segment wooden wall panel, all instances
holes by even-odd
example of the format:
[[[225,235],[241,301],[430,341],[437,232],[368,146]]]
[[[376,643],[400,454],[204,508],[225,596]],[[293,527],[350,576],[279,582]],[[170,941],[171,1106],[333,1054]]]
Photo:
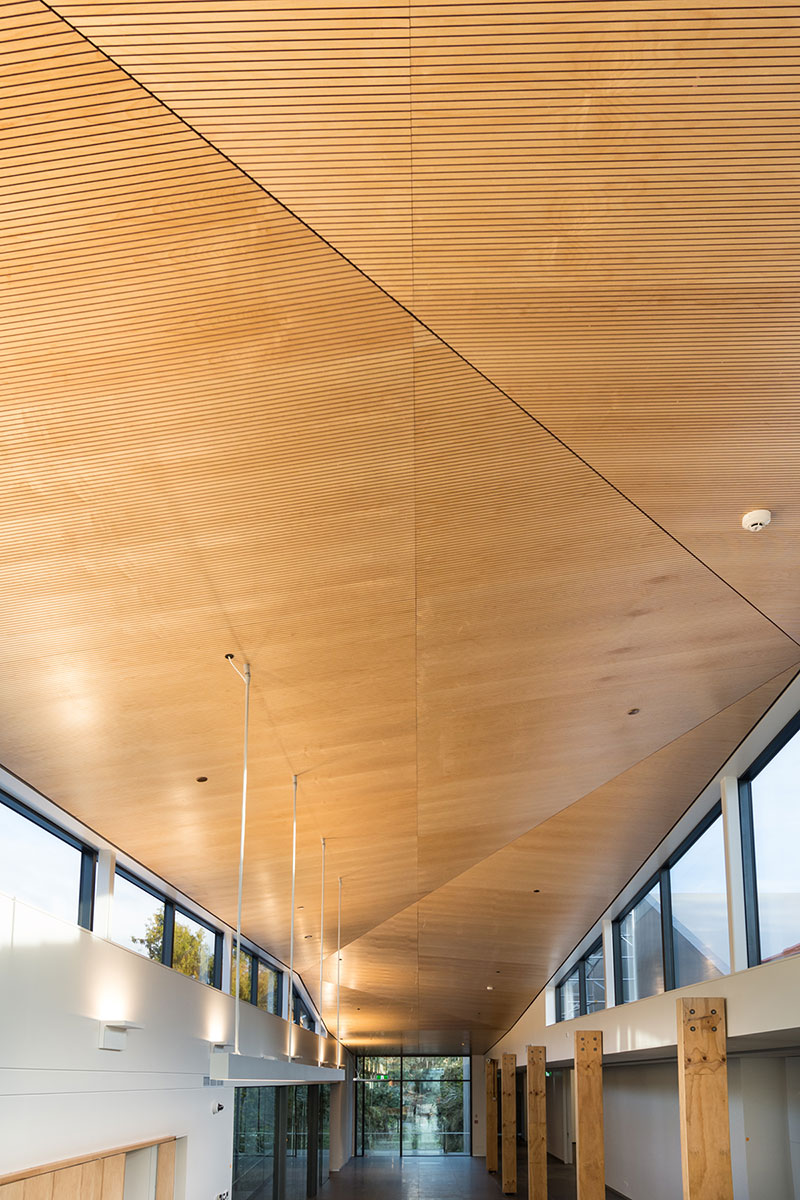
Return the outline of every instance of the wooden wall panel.
[[[81,1200],[102,1200],[103,1176],[103,1161],[99,1159],[92,1162],[86,1163],[82,1166],[81,1183]]]
[[[502,1161],[501,1165],[502,1185],[503,1194],[515,1194],[517,1189],[517,1132],[516,1109],[516,1054],[503,1054],[501,1065],[502,1103]]]
[[[725,998],[700,998],[677,999],[677,1029],[683,1193],[684,1200],[733,1200],[728,1094]]]
[[[81,1165],[53,1172],[52,1183],[52,1200],[83,1200],[83,1169]]]
[[[23,1200],[53,1200],[54,1176],[51,1174],[29,1178],[24,1181],[23,1192]]]
[[[102,1200],[123,1200],[125,1168],[125,1154],[120,1154],[104,1159],[103,1163]]]
[[[170,1141],[159,1145],[157,1155],[156,1200],[173,1200],[175,1180],[176,1150],[176,1142]]]

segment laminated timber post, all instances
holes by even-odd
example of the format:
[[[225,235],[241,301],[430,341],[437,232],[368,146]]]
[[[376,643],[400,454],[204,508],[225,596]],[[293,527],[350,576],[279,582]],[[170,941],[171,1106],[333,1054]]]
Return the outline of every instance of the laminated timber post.
[[[517,1138],[516,1115],[516,1054],[502,1054],[502,1190],[504,1194],[515,1194],[517,1189]]]
[[[677,1029],[683,1194],[684,1200],[733,1200],[728,1097],[725,1001],[720,998],[682,998],[677,1001]]]
[[[488,1172],[498,1172],[498,1106],[497,1083],[498,1061],[490,1058],[486,1060],[486,1164]]]
[[[546,1051],[544,1047],[536,1046],[527,1046],[527,1132],[528,1154],[528,1200],[547,1200],[547,1141],[546,1118]]]
[[[577,1200],[605,1200],[604,1126],[603,1118],[602,1035],[600,1031],[580,1030],[575,1035],[576,1122],[577,1178]]]

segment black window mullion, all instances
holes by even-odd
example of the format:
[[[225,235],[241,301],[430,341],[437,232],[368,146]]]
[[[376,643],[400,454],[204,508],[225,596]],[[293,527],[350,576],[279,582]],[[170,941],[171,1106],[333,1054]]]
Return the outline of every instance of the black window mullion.
[[[88,849],[80,839],[59,826],[33,809],[4,792],[0,792],[0,802],[10,809],[60,840],[83,852]]]
[[[669,869],[665,868],[660,873],[661,924],[662,928],[662,950],[664,987],[665,991],[672,991],[676,986],[676,977],[674,957],[674,946],[671,897],[671,889]]]
[[[580,960],[578,967],[579,989],[579,1015],[586,1015],[587,1011],[587,997],[585,971],[586,965],[585,958]]]
[[[96,867],[96,854],[85,846],[82,850],[79,889],[78,924],[87,930],[91,930],[93,925]]]
[[[172,968],[173,962],[175,906],[172,901],[165,899],[164,904],[164,915],[162,945],[162,962],[167,966]]]
[[[556,1021],[559,1022],[563,1021],[563,994],[562,996],[563,983],[556,986]]]
[[[401,1050],[400,1057],[400,1085],[399,1108],[399,1156],[403,1157],[403,1137],[404,1115],[403,1109],[404,1095],[404,1055]]]
[[[761,964],[761,955],[754,832],[751,784],[749,778],[739,782],[740,818],[743,864],[746,933],[748,960],[748,966],[752,967]]]
[[[213,986],[221,990],[222,984],[222,961],[224,950],[224,940],[221,931],[215,931],[214,967],[213,974]]]
[[[614,921],[612,925],[613,964],[615,999],[615,1006],[627,1002],[624,994],[622,964],[621,923],[621,918]]]

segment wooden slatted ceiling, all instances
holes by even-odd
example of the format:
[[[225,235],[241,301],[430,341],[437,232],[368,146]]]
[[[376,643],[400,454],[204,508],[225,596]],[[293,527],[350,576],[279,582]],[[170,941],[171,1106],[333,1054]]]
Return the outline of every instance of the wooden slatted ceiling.
[[[800,524],[795,398],[798,370],[794,281],[797,271],[797,151],[800,6],[732,3],[682,7],[665,0],[634,0],[588,6],[580,1],[287,7],[264,0],[220,7],[198,0],[57,0],[61,11],[344,253],[375,278],[792,634],[800,636],[800,617],[792,578]],[[775,508],[783,537],[742,541],[737,518],[762,503]]]
[[[545,822],[423,899],[419,904],[347,946],[342,966],[348,989],[342,1020],[349,1037],[365,1049],[386,1043],[386,1021],[393,1017],[408,1052],[433,1053],[438,1047],[457,1054],[465,1038],[477,1053],[488,1048],[524,1010],[614,895],[620,890],[757,719],[794,676],[794,668]],[[412,1025],[398,1007],[396,982],[406,969],[413,976],[419,993],[418,1023]],[[375,964],[391,963],[391,975],[375,984]],[[375,986],[375,1010],[363,1007],[363,993]],[[332,961],[325,991],[333,1004],[335,975]]]
[[[376,1020],[388,1041],[449,1025],[447,989],[434,979],[424,1006],[422,977],[408,967],[407,942],[429,964],[410,906],[572,804],[796,662],[798,648],[530,419],[37,0],[5,5],[1,205],[8,226],[2,311],[6,457],[0,566],[6,641],[0,702],[5,764],[229,921],[235,913],[241,689],[222,657],[229,649],[252,661],[256,678],[244,929],[274,951],[286,955],[290,773],[301,772],[300,917],[301,966],[316,958],[319,837],[327,836],[330,873],[346,876],[345,941],[387,922],[398,924],[405,957],[390,959],[391,937],[347,994],[371,998],[379,1014],[348,1027],[356,1039]],[[547,942],[556,960],[571,947],[571,924]],[[541,511],[557,511],[559,524],[543,531]],[[515,1015],[516,994],[491,1019]],[[635,820],[641,800],[625,806],[625,821]]]
[[[360,277],[39,4],[5,10],[21,34],[16,69],[7,68],[3,203],[9,227],[3,312],[5,492],[1,584],[4,596],[4,762],[229,920],[235,912],[228,886],[237,860],[236,805],[242,690],[222,655],[251,656],[255,673],[251,845],[265,849],[251,860],[244,924],[267,945],[286,952],[289,774],[300,770],[305,861],[315,877],[320,833],[334,811],[340,835],[338,869],[347,873],[351,920],[367,929],[380,909],[386,917],[416,894],[416,831],[414,750],[413,521],[410,320]],[[51,724],[61,729],[61,751],[39,757],[36,743]]]
[[[411,300],[411,135],[409,117],[410,87],[408,67],[409,28],[407,7],[381,2],[332,8],[292,8],[258,0],[248,5],[103,5],[59,10],[182,115],[188,115],[210,140],[305,218],[313,228],[345,251],[352,250],[369,274],[384,277]]]

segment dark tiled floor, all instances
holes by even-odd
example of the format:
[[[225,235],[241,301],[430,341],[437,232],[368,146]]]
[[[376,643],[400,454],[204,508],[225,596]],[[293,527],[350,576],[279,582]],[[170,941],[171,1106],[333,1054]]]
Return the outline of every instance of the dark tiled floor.
[[[503,1200],[498,1177],[487,1173],[484,1158],[420,1158],[387,1156],[371,1158],[355,1158],[339,1172],[331,1175],[331,1179],[320,1195],[320,1200]],[[548,1200],[576,1200],[575,1169],[551,1159],[548,1172]],[[517,1196],[522,1200],[527,1196],[526,1164],[522,1159],[519,1167]],[[607,1193],[609,1200],[617,1196],[610,1189]]]

